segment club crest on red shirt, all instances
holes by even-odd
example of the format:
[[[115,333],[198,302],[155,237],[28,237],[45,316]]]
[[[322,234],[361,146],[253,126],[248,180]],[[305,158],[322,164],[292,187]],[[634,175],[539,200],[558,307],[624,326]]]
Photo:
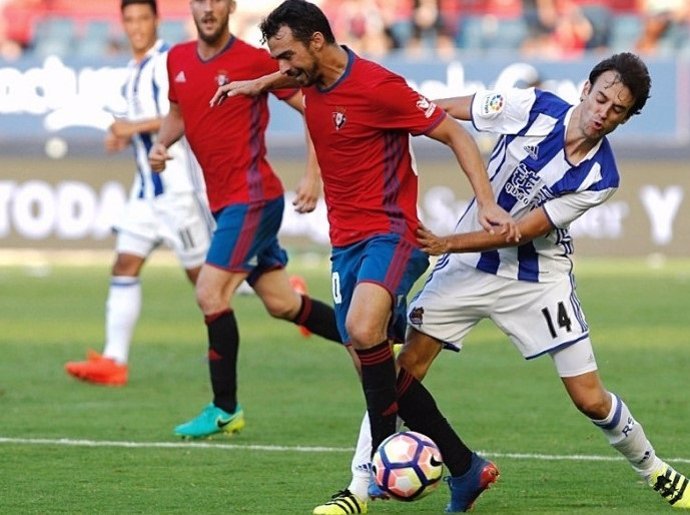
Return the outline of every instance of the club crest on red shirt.
[[[332,117],[336,130],[340,130],[343,127],[347,120],[344,110],[342,111],[335,111],[332,113]]]
[[[230,82],[229,75],[228,77],[228,72],[224,70],[220,70],[216,73],[215,80],[218,86],[222,86]]]

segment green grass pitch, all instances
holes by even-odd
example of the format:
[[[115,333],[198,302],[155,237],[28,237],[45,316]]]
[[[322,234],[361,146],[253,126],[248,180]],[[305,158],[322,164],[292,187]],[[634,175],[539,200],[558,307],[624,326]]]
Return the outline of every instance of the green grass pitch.
[[[201,315],[195,305],[192,288],[175,267],[152,265],[143,274],[144,306],[130,357],[130,384],[123,388],[93,387],[73,380],[62,371],[65,361],[82,358],[88,346],[102,350],[103,315],[109,268],[107,264],[96,266],[0,266],[0,513],[307,513],[349,482],[350,459],[364,405],[358,381],[344,349],[314,337],[305,340],[291,324],[269,319],[254,296],[239,296],[235,305],[241,333],[239,393],[247,415],[247,428],[236,437],[193,444],[182,442],[172,435],[173,426],[195,415],[210,398],[205,357],[206,337]],[[506,338],[489,324],[480,324],[459,355],[444,351],[425,382],[468,445],[489,454],[503,472],[499,483],[479,500],[474,513],[630,513],[671,512],[671,508],[644,484],[608,445],[601,434],[570,405],[548,357],[525,363]],[[684,472],[690,472],[690,446],[687,439],[690,422],[689,261],[675,261],[655,269],[640,261],[582,261],[576,265],[579,293],[584,306],[605,384],[625,399],[661,455]],[[441,513],[448,498],[445,486],[416,503],[370,502],[369,513]],[[311,261],[295,258],[289,268],[307,277],[313,295],[329,301],[329,277],[326,259]]]

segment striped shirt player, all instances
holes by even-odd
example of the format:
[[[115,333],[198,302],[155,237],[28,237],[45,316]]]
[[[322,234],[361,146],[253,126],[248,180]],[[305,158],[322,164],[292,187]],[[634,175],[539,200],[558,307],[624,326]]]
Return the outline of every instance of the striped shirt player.
[[[416,328],[449,344],[460,346],[463,338],[481,316],[467,309],[468,303],[481,303],[486,311],[480,312],[502,322],[525,358],[529,359],[588,338],[588,326],[576,295],[574,279],[571,274],[573,246],[568,226],[588,210],[604,202],[613,195],[619,184],[618,169],[608,140],[603,137],[579,163],[571,163],[564,153],[565,133],[574,107],[551,93],[531,88],[502,91],[479,91],[471,103],[472,122],[477,130],[501,134],[489,159],[488,169],[494,194],[500,205],[518,220],[536,208],[543,208],[554,229],[524,244],[480,252],[444,254],[437,262],[424,290],[410,305],[409,322]],[[476,204],[473,200],[455,227],[455,234],[482,230],[476,221]],[[496,304],[491,305],[488,299],[494,299],[497,284],[506,284],[517,293],[514,297],[495,298]],[[515,301],[510,310],[500,313],[496,306],[508,304],[510,298]],[[432,297],[449,306],[436,309],[430,304]],[[458,295],[470,295],[473,301],[459,300]],[[595,366],[592,358],[586,367]]]
[[[516,89],[503,93],[488,91],[477,93],[472,105],[472,121],[476,129],[501,134],[488,163],[488,170],[498,203],[517,220],[536,207],[543,206],[555,228],[551,233],[523,245],[474,254],[455,254],[452,259],[486,272],[509,278],[535,282],[550,282],[559,280],[573,268],[569,257],[573,252],[571,237],[568,230],[571,223],[589,209],[603,203],[613,195],[619,184],[619,175],[610,144],[606,138],[602,139],[583,161],[575,165],[568,161],[563,146],[567,126],[573,106],[551,93],[533,89]],[[482,229],[475,220],[476,203],[472,203],[455,228],[455,232],[469,232]]]
[[[568,227],[585,212],[610,198],[619,185],[619,176],[607,135],[641,111],[648,99],[652,80],[646,66],[638,56],[625,52],[604,59],[593,67],[581,90],[580,102],[573,106],[551,94],[538,90],[482,91],[473,96],[439,100],[439,105],[455,118],[472,121],[476,128],[501,134],[488,165],[494,192],[499,204],[519,218],[518,225],[524,240],[509,244],[478,230],[470,220],[472,205],[458,223],[455,234],[439,238],[423,228],[418,241],[427,252],[442,256],[422,291],[410,304],[408,338],[399,360],[402,370],[416,370],[418,378],[424,375],[445,341],[460,345],[467,333],[483,318],[490,318],[513,342],[527,360],[546,353],[550,354],[561,382],[576,408],[596,426],[614,449],[624,456],[640,478],[674,507],[690,509],[690,481],[658,457],[643,428],[620,397],[606,389],[598,371],[588,327],[575,291],[571,257],[573,250]],[[480,481],[468,489],[468,478],[454,477],[449,482],[452,496],[447,511],[466,511],[466,493],[475,498],[489,485]],[[446,462],[462,454],[447,446],[448,436],[436,439]],[[427,416],[433,421],[443,417],[438,411]]]
[[[202,265],[208,248],[213,223],[209,213],[205,196],[205,186],[199,165],[186,140],[182,139],[170,148],[171,158],[164,173],[156,173],[152,171],[148,161],[148,153],[156,137],[155,133],[134,133],[131,139],[136,165],[136,172],[125,214],[115,227],[119,234],[117,250],[146,256],[163,241],[172,247],[185,268],[194,268]],[[169,47],[163,40],[158,40],[141,61],[131,60],[128,66],[129,76],[124,90],[127,103],[127,120],[132,122],[163,117],[169,110],[167,71],[166,63]]]

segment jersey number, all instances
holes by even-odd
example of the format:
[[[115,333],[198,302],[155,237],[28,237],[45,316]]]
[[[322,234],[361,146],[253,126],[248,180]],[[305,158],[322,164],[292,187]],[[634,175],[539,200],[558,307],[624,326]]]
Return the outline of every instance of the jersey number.
[[[338,272],[333,272],[332,277],[332,293],[333,299],[335,304],[342,304],[342,296],[340,290],[340,280]]]
[[[571,332],[572,323],[563,302],[559,302],[557,312],[557,323],[559,328],[565,328],[567,332]],[[553,338],[557,338],[557,332],[549,309],[545,307],[541,311],[546,321],[550,333]]]

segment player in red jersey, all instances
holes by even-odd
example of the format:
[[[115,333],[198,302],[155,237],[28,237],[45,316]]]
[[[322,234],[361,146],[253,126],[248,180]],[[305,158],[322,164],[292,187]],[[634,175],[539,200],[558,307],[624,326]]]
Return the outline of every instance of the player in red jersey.
[[[428,266],[428,258],[419,248],[414,235],[419,227],[416,207],[418,182],[408,136],[424,134],[449,146],[473,187],[479,206],[478,220],[488,232],[500,231],[508,242],[519,238],[515,223],[509,215],[496,204],[480,153],[472,137],[440,109],[409,87],[403,78],[337,44],[327,19],[317,6],[303,0],[287,0],[269,14],[260,27],[271,54],[279,63],[279,72],[255,80],[220,87],[211,101],[214,106],[229,95],[254,94],[277,87],[302,86],[305,104],[305,116],[321,169],[333,248],[332,261],[333,287],[336,316],[343,340],[353,346],[360,360],[362,381],[371,426],[373,450],[386,437],[394,432],[400,401],[400,415],[409,424],[406,415],[423,422],[424,414],[409,404],[403,408],[402,399],[413,379],[409,374],[402,375],[396,392],[396,370],[390,343],[390,328],[404,326],[396,322],[405,315],[405,299],[415,281]],[[365,510],[366,492],[353,496],[345,490],[330,505],[317,508],[316,513],[337,513],[337,509]],[[469,457],[466,463],[455,464],[453,475],[460,475],[470,468]],[[415,383],[415,392],[424,387]]]
[[[239,333],[231,302],[234,292],[245,279],[255,290],[272,316],[292,321],[327,339],[340,342],[333,310],[330,306],[294,291],[284,268],[288,258],[277,239],[284,207],[283,186],[266,159],[265,133],[269,117],[267,95],[232,99],[219,109],[211,109],[208,102],[218,86],[228,82],[273,72],[278,68],[265,50],[255,48],[233,36],[228,30],[228,21],[235,8],[234,0],[192,0],[190,4],[199,39],[172,47],[168,59],[170,112],[163,120],[157,143],[150,150],[149,157],[153,170],[162,171],[169,156],[166,149],[185,134],[203,170],[210,206],[217,224],[206,260],[200,272],[196,286],[197,301],[204,315],[208,331],[209,348],[208,353],[213,399],[196,418],[175,428],[175,434],[191,438],[206,437],[216,433],[234,433],[245,426],[243,410],[237,401],[237,383],[236,376]],[[319,188],[318,169],[312,157],[294,205],[299,212],[314,210]],[[302,111],[302,96],[298,89],[275,91],[276,96]]]

